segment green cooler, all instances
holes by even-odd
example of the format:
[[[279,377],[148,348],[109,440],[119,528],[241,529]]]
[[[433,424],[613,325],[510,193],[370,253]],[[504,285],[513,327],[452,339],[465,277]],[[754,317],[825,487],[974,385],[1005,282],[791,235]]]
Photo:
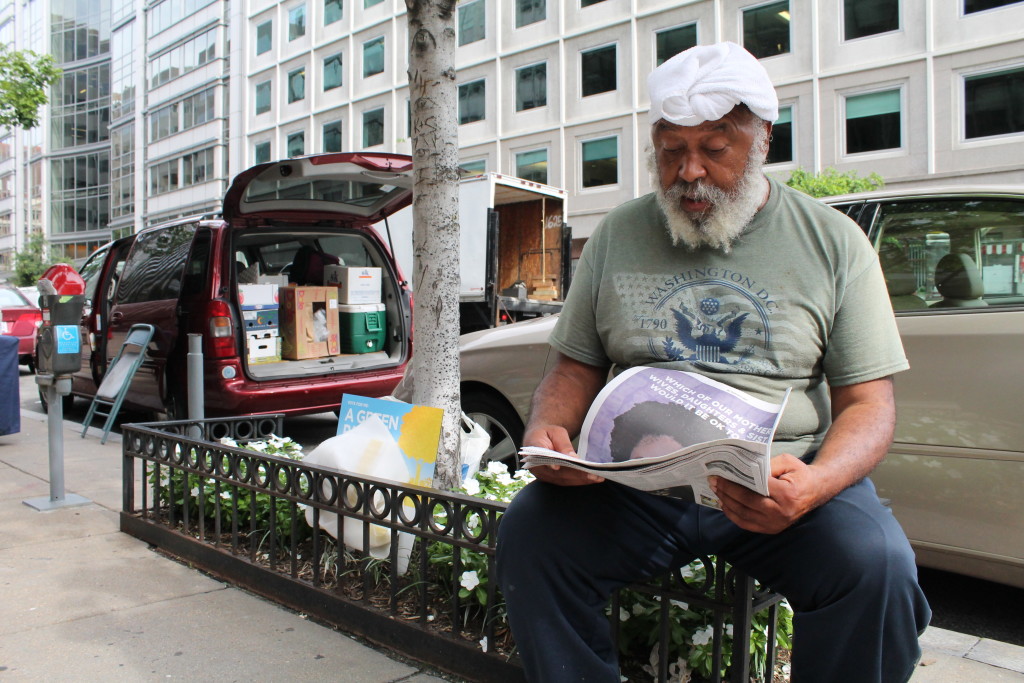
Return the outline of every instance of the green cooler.
[[[386,320],[385,305],[381,302],[371,304],[339,304],[339,339],[341,352],[354,354],[381,351],[385,342]]]

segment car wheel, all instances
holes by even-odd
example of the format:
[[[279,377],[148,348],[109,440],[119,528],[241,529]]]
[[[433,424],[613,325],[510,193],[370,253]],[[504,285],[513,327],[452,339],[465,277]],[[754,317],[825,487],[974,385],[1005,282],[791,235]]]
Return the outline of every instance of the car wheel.
[[[462,411],[471,419],[487,431],[490,436],[490,445],[481,458],[480,468],[484,470],[489,462],[496,461],[505,464],[511,473],[520,468],[518,451],[522,443],[524,425],[514,409],[503,398],[477,391],[462,394]]]
[[[63,415],[66,417],[73,408],[75,399],[73,393],[62,397],[62,407]],[[49,412],[46,392],[41,386],[37,386],[37,390],[42,406],[44,414]]]

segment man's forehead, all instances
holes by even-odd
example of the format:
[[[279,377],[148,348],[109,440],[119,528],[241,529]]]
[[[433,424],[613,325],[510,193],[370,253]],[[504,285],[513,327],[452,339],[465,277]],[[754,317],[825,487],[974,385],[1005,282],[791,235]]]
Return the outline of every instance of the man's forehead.
[[[655,135],[660,133],[669,134],[685,135],[694,134],[735,133],[742,130],[741,120],[736,114],[735,109],[720,119],[703,122],[695,126],[683,126],[671,123],[661,119],[653,126]]]

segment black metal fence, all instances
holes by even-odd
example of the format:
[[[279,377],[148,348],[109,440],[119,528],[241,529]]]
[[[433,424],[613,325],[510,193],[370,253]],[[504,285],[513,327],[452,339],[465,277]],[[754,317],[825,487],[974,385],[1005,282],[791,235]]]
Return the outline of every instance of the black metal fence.
[[[218,442],[225,436],[243,444],[283,433],[279,414],[236,418],[123,425],[123,531],[222,578],[331,625],[470,680],[515,681],[524,679],[493,580],[496,530],[506,504],[460,494],[352,475]],[[659,656],[657,663],[634,662],[636,671],[645,663],[661,682],[669,679],[670,604],[678,600],[713,612],[713,662],[710,680],[720,681],[727,620],[733,624],[732,652],[749,651],[752,614],[769,609],[763,680],[772,681],[778,594],[756,590],[753,580],[702,557],[703,575],[696,583],[679,571],[650,583],[631,585],[628,590],[660,599]],[[728,667],[728,681],[750,681],[750,659],[741,656]],[[480,589],[468,590],[460,582],[464,568],[472,566],[481,580]],[[617,629],[623,598],[616,594],[611,608],[612,629]],[[371,548],[371,552],[355,552],[336,540],[344,538],[354,547]]]

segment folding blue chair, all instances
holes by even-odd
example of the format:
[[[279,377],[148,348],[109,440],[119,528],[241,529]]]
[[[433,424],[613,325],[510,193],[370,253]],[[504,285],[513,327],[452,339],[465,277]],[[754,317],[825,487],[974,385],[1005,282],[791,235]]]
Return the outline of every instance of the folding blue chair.
[[[81,437],[84,438],[95,414],[106,418],[101,439],[101,444],[105,442],[135,373],[145,357],[145,353],[155,331],[154,326],[149,324],[134,324],[130,329],[120,349],[107,370],[94,398],[84,421]]]

